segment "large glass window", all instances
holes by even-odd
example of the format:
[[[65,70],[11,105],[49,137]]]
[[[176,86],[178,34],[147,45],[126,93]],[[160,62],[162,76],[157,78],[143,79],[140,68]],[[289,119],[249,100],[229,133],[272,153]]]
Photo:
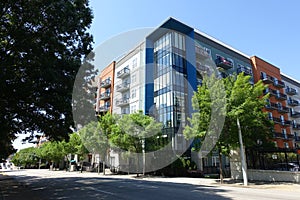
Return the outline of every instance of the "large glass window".
[[[155,103],[159,121],[163,123],[163,124],[166,129],[170,128],[177,127],[182,123],[185,123],[185,119],[186,115],[184,113],[186,104],[185,97],[186,93],[185,80],[186,67],[185,54],[185,36],[177,32],[171,32],[164,35],[160,38],[154,43],[154,61],[155,65],[154,74],[154,101]]]

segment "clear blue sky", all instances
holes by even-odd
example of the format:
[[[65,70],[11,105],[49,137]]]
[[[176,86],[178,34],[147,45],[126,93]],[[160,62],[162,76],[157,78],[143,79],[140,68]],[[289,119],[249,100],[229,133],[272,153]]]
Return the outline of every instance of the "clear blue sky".
[[[150,27],[156,27],[169,17],[173,17],[194,28],[198,29],[248,55],[256,55],[276,66],[280,67],[282,72],[300,81],[300,64],[297,60],[300,56],[300,0],[294,0],[283,1],[279,0],[253,0],[249,1],[237,0],[172,0],[100,0],[89,0],[94,13],[94,20],[90,30],[94,37],[95,42],[94,47],[96,47],[112,37],[123,32],[139,28]]]

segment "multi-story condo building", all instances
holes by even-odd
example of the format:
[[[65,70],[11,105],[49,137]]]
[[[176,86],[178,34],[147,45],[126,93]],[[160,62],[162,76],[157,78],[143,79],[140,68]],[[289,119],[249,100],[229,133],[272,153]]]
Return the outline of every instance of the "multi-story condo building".
[[[190,117],[193,111],[191,100],[194,92],[201,83],[203,74],[207,72],[209,68],[216,67],[222,77],[232,74],[244,72],[246,74],[252,76],[252,69],[250,60],[248,56],[229,46],[207,35],[172,18],[170,18],[159,27],[146,37],[144,41],[129,53],[116,62],[114,80],[114,88],[113,113],[122,114],[126,114],[134,112],[138,110],[143,110],[144,114],[151,115],[155,112],[155,116],[163,125],[163,134],[172,145],[173,150],[181,151],[190,148],[190,142],[184,139],[182,132],[187,122],[187,117]],[[217,155],[210,160],[207,160],[207,165],[218,165]]]
[[[300,101],[299,103],[300,97],[300,93],[299,95],[300,87],[300,82],[286,75],[282,74],[281,75],[282,79],[284,82],[286,87],[285,88],[285,93],[287,96],[287,106],[289,109],[289,119],[291,122],[291,133],[294,137],[295,147],[298,148],[300,147]]]
[[[270,93],[270,97],[263,111],[268,112],[269,119],[274,121],[274,136],[273,141],[278,148],[295,149],[295,141],[299,143],[300,131],[300,113],[298,109],[300,97],[298,91],[300,83],[280,73],[280,69],[256,56],[251,57],[231,47],[204,33],[174,19],[170,18],[151,33],[129,53],[107,67],[100,75],[103,86],[99,85],[99,103],[96,108],[98,112],[109,108],[112,113],[119,114],[128,114],[141,110],[147,115],[155,116],[157,120],[163,124],[162,132],[168,142],[172,143],[173,151],[180,151],[189,149],[191,145],[190,141],[186,141],[183,136],[182,131],[193,111],[191,100],[198,85],[202,83],[203,74],[207,73],[211,68],[215,67],[221,77],[244,72],[245,76],[250,74],[252,83],[262,80],[269,87],[265,92]],[[216,151],[211,157],[203,160],[205,166],[218,166],[218,156]],[[110,164],[117,167],[121,164],[116,152],[112,152]],[[196,157],[194,161],[200,161]]]
[[[115,61],[114,61],[102,70],[100,74],[97,78],[97,85],[96,104],[96,114],[101,115],[105,114],[107,112],[112,112],[112,105],[114,90],[114,83],[115,65]]]

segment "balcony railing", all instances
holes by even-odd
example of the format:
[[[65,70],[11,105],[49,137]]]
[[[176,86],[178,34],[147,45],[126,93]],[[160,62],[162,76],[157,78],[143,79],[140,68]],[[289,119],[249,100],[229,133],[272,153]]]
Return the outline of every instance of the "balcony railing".
[[[129,98],[122,98],[124,99],[119,99],[116,101],[116,105],[120,107],[125,106],[129,104]]]
[[[271,96],[277,96],[277,91],[269,88],[268,88],[264,90],[264,94],[265,96],[268,92]]]
[[[261,76],[261,79],[264,83],[269,84],[274,82],[274,78],[268,75],[264,76]]]
[[[295,118],[299,118],[300,116],[300,112],[296,111],[291,111],[290,115],[291,113],[291,117]]]
[[[293,106],[299,106],[299,101],[298,100],[290,99],[288,101],[288,105]]]
[[[274,103],[270,102],[269,104],[268,102],[266,106],[265,104],[265,108],[269,110],[273,110],[278,108],[276,107],[278,107],[276,103]]]
[[[210,71],[210,70],[209,66],[201,64],[202,63],[197,62],[196,65],[196,67],[197,71],[201,72],[205,72],[206,73]]]
[[[283,106],[280,106],[276,105],[279,107],[277,108],[278,112],[283,113],[289,113],[290,111],[291,110],[287,107]]]
[[[233,62],[223,57],[220,56],[219,55],[215,61],[217,66],[222,68],[226,70],[231,69],[233,66]]]
[[[102,81],[100,85],[102,88],[106,88],[110,86],[111,86],[111,80],[109,79],[105,79],[107,80]]]
[[[272,117],[272,121],[273,119],[274,123],[279,124],[283,126],[290,126],[292,122],[288,120],[283,120],[279,118],[275,117]]]
[[[300,124],[296,123],[293,123],[292,128],[296,130],[300,130]]]
[[[202,59],[202,60],[205,59],[210,58],[210,55],[203,47],[195,46],[196,57]]]
[[[100,95],[100,100],[106,100],[110,98],[110,93],[105,92],[101,94]]]
[[[286,88],[285,91],[287,94],[292,95],[296,95],[297,94],[297,90],[293,88]]]
[[[99,108],[99,112],[105,112],[109,111],[110,107],[111,106],[102,106],[100,107]]]
[[[244,72],[244,75],[252,75],[252,70],[248,68],[244,67],[238,67],[237,70],[237,74],[239,74],[243,72]]]
[[[285,83],[283,81],[279,80],[275,80],[273,84],[274,86],[280,88],[284,88],[285,87]]]
[[[130,88],[130,84],[128,83],[121,83],[123,84],[116,85],[116,91],[118,92],[122,92],[126,91]]]
[[[282,93],[277,93],[275,97],[280,100],[287,100],[287,95]]]
[[[128,67],[126,67],[121,70],[117,72],[117,76],[118,78],[122,78],[128,76],[130,73],[130,71]]]
[[[281,139],[285,138],[286,140],[286,135],[280,132],[274,132],[274,135],[273,133],[274,138],[280,138]]]
[[[293,139],[291,140],[295,139],[295,136],[293,134],[287,134],[287,139],[291,139],[289,140]]]

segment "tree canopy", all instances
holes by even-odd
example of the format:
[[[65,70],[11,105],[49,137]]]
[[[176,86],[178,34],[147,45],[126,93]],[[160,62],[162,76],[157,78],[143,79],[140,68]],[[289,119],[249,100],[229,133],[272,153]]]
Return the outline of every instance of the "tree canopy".
[[[74,82],[78,71],[82,63],[83,58],[91,52],[92,48],[92,37],[87,31],[91,24],[93,16],[87,0],[68,0],[64,1],[58,0],[47,1],[41,0],[32,0],[28,1],[18,0],[12,0],[8,1],[3,1],[0,6],[0,57],[1,61],[0,72],[0,86],[1,90],[0,99],[0,144],[1,148],[0,153],[0,157],[6,157],[12,150],[11,142],[15,137],[15,133],[21,133],[37,131],[45,133],[51,139],[66,139],[68,134],[71,133],[70,126],[73,126],[72,107],[72,94]],[[90,75],[94,75],[93,67],[89,65]]]
[[[239,146],[238,129],[236,122],[238,116],[239,118],[243,135],[244,144],[246,148],[257,146],[258,140],[261,141],[263,146],[268,146],[273,145],[269,139],[272,138],[272,130],[273,124],[267,118],[266,114],[262,110],[265,105],[268,95],[263,96],[263,91],[266,86],[260,81],[253,85],[250,82],[251,77],[240,74],[237,76],[229,76],[223,79],[216,79],[216,77],[205,77],[203,81],[203,85],[199,87],[192,100],[193,106],[196,111],[189,120],[190,125],[185,128],[184,132],[185,138],[195,138],[195,149],[200,150],[203,145],[215,145],[210,147],[211,151],[216,144],[217,149],[223,154],[229,154],[229,150],[233,149]],[[220,135],[208,130],[219,130],[209,128],[210,126],[218,124],[214,121],[217,118],[211,114],[213,110],[218,109],[218,113],[224,114],[225,118],[224,125],[220,126],[222,130]],[[221,90],[216,95],[212,95],[212,91],[221,86],[219,82],[223,82],[225,94],[220,96]],[[206,138],[215,137],[218,141],[215,143],[207,143]],[[225,107],[218,107],[222,101],[225,101]],[[225,99],[215,98],[219,96]],[[208,147],[204,149],[209,149]]]

